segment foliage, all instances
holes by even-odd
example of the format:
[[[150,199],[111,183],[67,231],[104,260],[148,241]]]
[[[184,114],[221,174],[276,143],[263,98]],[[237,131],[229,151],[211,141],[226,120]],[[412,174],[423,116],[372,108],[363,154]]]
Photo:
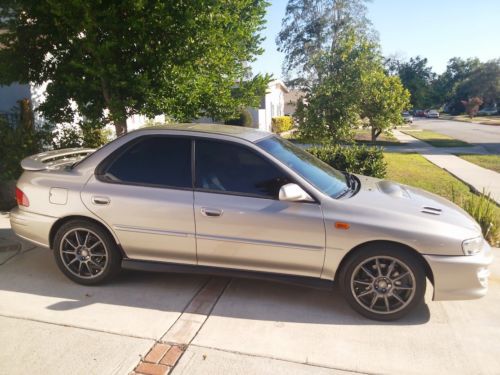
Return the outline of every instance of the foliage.
[[[377,45],[365,38],[357,37],[352,30],[338,38],[335,47],[332,51],[323,53],[317,56],[316,65],[320,78],[311,88],[305,98],[306,103],[303,113],[297,115],[300,126],[299,130],[302,137],[306,138],[317,139],[328,142],[335,142],[353,139],[353,125],[359,123],[362,103],[365,90],[363,83],[381,64],[381,59]]]
[[[293,120],[291,116],[280,116],[276,117],[272,117],[272,131],[276,133],[280,133],[288,131],[292,129],[294,124],[293,125]]]
[[[370,22],[366,17],[367,10],[366,6],[367,0],[288,0],[285,16],[282,23],[282,28],[276,39],[279,50],[285,54],[283,70],[291,79],[288,83],[292,86],[304,86],[309,87],[313,81],[321,78],[316,65],[318,55],[332,51],[341,35],[352,30],[358,35],[368,36],[374,39]]]
[[[50,127],[47,124],[36,128],[32,126],[24,126],[25,124],[21,123],[16,126],[10,126],[4,121],[0,121],[0,181],[6,181],[18,179],[22,171],[20,164],[21,160],[28,156],[41,152],[46,144],[50,141],[52,134]]]
[[[454,57],[448,61],[446,69],[432,84],[433,104],[438,107],[446,104],[448,110],[461,112],[463,109],[460,102],[455,99],[457,86],[467,78],[469,77],[470,73],[480,65],[480,61],[476,58],[470,58],[465,60],[461,58]]]
[[[83,135],[81,130],[77,127],[69,125],[60,125],[55,128],[53,135],[54,135],[52,146],[56,149],[70,148],[79,147],[83,147]]]
[[[436,75],[432,71],[431,67],[428,66],[428,60],[419,56],[410,59],[406,62],[394,60],[387,61],[385,65],[390,65],[390,71],[395,72],[399,77],[404,87],[410,92],[411,96],[410,102],[413,108],[417,108],[421,109],[428,108],[433,104],[432,83]]]
[[[338,145],[328,145],[330,146],[315,147],[308,149],[311,154],[335,168],[342,171],[380,178],[384,178],[386,174],[386,162],[385,164],[383,153],[381,148],[374,147],[358,146],[354,145],[349,147]]]
[[[470,118],[472,118],[478,114],[479,108],[483,103],[482,99],[478,97],[472,97],[467,100],[463,100],[461,101],[465,108],[466,113],[468,114]]]
[[[480,64],[472,70],[466,78],[457,85],[454,100],[459,101],[474,97],[480,97],[486,106],[493,106],[500,101],[500,59],[496,59]]]
[[[253,127],[253,119],[251,114],[247,109],[244,109],[240,110],[239,115],[237,118],[233,118],[225,121],[226,126],[227,125],[231,125],[247,127]]]
[[[40,108],[45,118],[57,123],[71,123],[80,115],[92,123],[115,124],[117,136],[126,131],[126,118],[135,114],[143,114],[151,118],[164,113],[183,121],[198,117],[227,118],[242,107],[256,105],[265,91],[269,76],[258,76],[248,80],[248,62],[263,51],[259,46],[262,39],[259,33],[262,28],[267,3],[263,0],[199,1],[124,0],[109,2],[99,0],[79,1],[53,0],[4,0],[0,12],[0,44],[0,84],[7,84],[15,81],[40,83],[47,82],[46,100]]]
[[[410,93],[402,85],[398,76],[389,76],[381,69],[377,69],[365,77],[363,84],[366,90],[363,96],[362,107],[362,117],[369,118],[369,124],[371,128],[372,142],[375,142],[378,136],[383,132],[388,132],[395,125],[403,123],[401,113],[410,106]]]
[[[500,243],[500,219],[497,211],[497,207],[491,197],[491,194],[483,191],[483,193],[478,195],[471,195],[465,196],[455,193],[453,195],[453,201],[459,205],[475,219],[481,227],[483,235],[488,242],[494,246],[498,246]]]

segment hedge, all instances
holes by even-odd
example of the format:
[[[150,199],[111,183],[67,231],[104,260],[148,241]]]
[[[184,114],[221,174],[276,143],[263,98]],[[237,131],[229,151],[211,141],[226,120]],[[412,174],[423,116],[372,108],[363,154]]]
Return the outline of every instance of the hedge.
[[[330,145],[329,146],[315,147],[308,149],[310,153],[338,170],[342,171],[380,178],[384,178],[386,174],[386,163],[384,159],[383,153],[381,148],[354,145],[350,146]]]
[[[272,120],[272,131],[276,133],[280,133],[288,131],[292,129],[293,125],[293,120],[291,116],[279,116],[277,117],[273,117]]]

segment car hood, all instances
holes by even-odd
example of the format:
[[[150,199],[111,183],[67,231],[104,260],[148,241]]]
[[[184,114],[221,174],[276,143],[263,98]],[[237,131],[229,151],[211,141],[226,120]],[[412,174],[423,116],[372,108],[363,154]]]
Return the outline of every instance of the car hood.
[[[435,222],[444,223],[465,229],[473,235],[480,235],[482,231],[478,223],[466,212],[461,208],[453,203],[441,197],[426,191],[391,181],[378,179],[364,176],[357,176],[361,182],[361,186],[359,192],[349,199],[353,205],[368,207],[372,210],[377,211],[377,216],[384,214],[395,217],[399,220],[413,220],[416,225],[426,222]]]

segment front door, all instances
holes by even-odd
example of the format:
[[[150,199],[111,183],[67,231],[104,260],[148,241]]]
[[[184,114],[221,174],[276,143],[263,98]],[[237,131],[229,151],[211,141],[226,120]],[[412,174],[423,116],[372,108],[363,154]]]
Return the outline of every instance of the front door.
[[[197,139],[195,145],[195,192],[194,207],[196,226],[198,264],[203,265],[298,275],[319,277],[323,266],[325,247],[325,232],[322,212],[319,204],[308,202],[287,202],[278,200],[278,193],[281,186],[292,181],[282,169],[256,151],[244,145],[236,143]]]
[[[143,136],[129,143],[108,158],[86,185],[81,195],[86,207],[110,226],[116,234],[127,256],[132,259],[172,262],[196,264],[196,252],[191,165],[191,140],[185,137],[165,136]]]

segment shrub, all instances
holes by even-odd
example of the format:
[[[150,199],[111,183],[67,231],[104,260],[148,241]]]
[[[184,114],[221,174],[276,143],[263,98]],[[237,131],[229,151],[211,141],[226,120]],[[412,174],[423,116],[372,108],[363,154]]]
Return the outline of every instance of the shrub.
[[[253,119],[251,114],[248,110],[244,109],[242,110],[241,110],[238,117],[226,120],[225,123],[227,125],[231,125],[247,127],[253,127]]]
[[[288,131],[292,129],[293,125],[293,120],[291,116],[279,116],[277,117],[273,117],[272,120],[272,131],[276,133],[280,133]]]
[[[464,105],[466,112],[469,116],[471,118],[475,117],[479,111],[479,107],[483,104],[483,100],[481,98],[477,97],[473,97],[466,100],[467,101],[462,100],[462,104]]]
[[[351,146],[331,145],[320,147],[314,147],[308,150],[312,154],[336,169],[353,173],[380,178],[386,177],[386,163],[384,159],[382,149],[375,147],[359,146],[355,145]]]
[[[0,121],[0,181],[6,181],[18,179],[22,171],[20,163],[23,158],[41,152],[46,145],[50,142],[51,132],[48,125],[37,127],[33,127],[33,125],[20,123],[11,127],[6,121]]]
[[[481,227],[483,235],[488,242],[493,246],[498,246],[500,243],[500,221],[496,205],[491,198],[491,194],[483,191],[483,194],[477,195],[471,195],[467,196],[459,195],[454,191],[452,189],[452,198],[454,202],[460,206],[474,218],[478,222]]]

